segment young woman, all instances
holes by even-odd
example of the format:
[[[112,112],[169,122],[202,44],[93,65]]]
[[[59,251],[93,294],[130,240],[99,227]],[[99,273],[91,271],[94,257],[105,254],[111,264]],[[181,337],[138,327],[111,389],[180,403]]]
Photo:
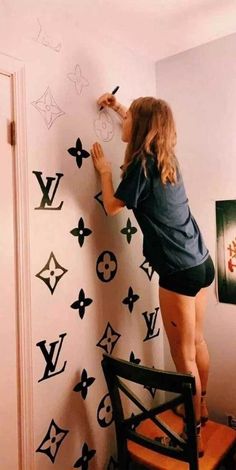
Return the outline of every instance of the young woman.
[[[159,293],[160,307],[164,326],[168,339],[172,357],[178,372],[191,373],[195,376],[197,392],[194,401],[198,440],[199,456],[203,455],[203,448],[200,435],[200,427],[209,419],[205,400],[209,366],[209,354],[203,334],[203,319],[206,306],[207,287],[211,284],[214,278],[214,266],[197,224],[190,211],[178,162],[174,150],[176,143],[176,129],[171,109],[164,100],[147,97],[135,99],[128,110],[117,101],[114,95],[107,93],[98,98],[97,104],[110,107],[122,117],[122,139],[127,145],[122,172],[122,180],[115,193],[113,188],[111,167],[105,156],[100,144],[96,143],[92,146],[91,153],[94,165],[101,178],[103,202],[108,215],[115,215],[125,207],[132,209],[143,234],[143,254],[159,275]]]

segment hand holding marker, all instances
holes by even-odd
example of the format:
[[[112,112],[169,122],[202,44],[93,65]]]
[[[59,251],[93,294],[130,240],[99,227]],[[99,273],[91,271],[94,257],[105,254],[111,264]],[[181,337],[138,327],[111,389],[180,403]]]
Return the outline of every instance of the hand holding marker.
[[[114,94],[117,92],[119,88],[119,86],[116,86],[114,90],[112,91],[112,95],[116,95]],[[99,110],[100,111],[105,107],[103,106],[101,106]]]

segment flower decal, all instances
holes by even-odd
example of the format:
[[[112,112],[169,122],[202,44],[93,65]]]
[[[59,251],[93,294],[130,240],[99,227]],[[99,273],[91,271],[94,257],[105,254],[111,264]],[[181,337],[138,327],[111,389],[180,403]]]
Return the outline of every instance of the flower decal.
[[[106,215],[107,215],[107,212],[106,212],[102,198],[102,191],[100,192],[93,197],[97,200],[97,201],[102,207]]]
[[[113,470],[118,469],[118,464],[111,455],[107,468],[107,470]]]
[[[106,427],[110,425],[112,423],[113,419],[113,412],[109,393],[103,397],[98,407],[97,414],[97,418],[98,422],[101,427]]]
[[[122,303],[128,306],[129,311],[132,312],[133,310],[133,306],[135,302],[139,299],[139,297],[138,295],[133,293],[133,291],[132,287],[129,287],[128,294],[128,296],[127,297],[123,299]]]
[[[71,304],[71,308],[76,309],[78,309],[80,318],[83,319],[85,312],[86,307],[88,307],[93,301],[92,299],[88,298],[85,297],[85,294],[83,289],[81,289],[79,293],[78,300],[77,300]]]
[[[151,281],[154,271],[154,269],[146,259],[145,259],[143,263],[140,266],[140,267],[147,275],[150,281]]]
[[[54,421],[55,420],[52,420],[46,435],[42,442],[36,451],[37,452],[41,452],[46,454],[50,459],[53,463],[54,463],[57,453],[62,442],[69,431],[59,428]]]
[[[144,389],[147,389],[151,395],[153,399],[154,399],[156,391],[157,391],[157,388],[146,385],[144,385]],[[154,365],[152,368],[154,369]]]
[[[46,125],[48,129],[49,129],[57,118],[62,115],[65,114],[59,107],[55,101],[51,92],[50,88],[48,87],[43,95],[36,101],[32,102],[32,104],[40,113],[43,118]]]
[[[147,385],[143,387],[148,390],[154,400],[155,394],[157,389],[153,387],[147,386]]]
[[[83,246],[85,239],[85,237],[89,236],[92,232],[93,231],[86,227],[85,228],[84,223],[82,216],[79,220],[78,225],[78,227],[71,230],[70,233],[74,236],[78,237],[78,242],[81,247]]]
[[[132,423],[130,427],[131,427],[132,430],[135,430],[137,426],[137,424]],[[134,418],[135,416],[135,415],[132,411],[130,418]]]
[[[96,269],[97,275],[99,279],[103,282],[108,282],[112,280],[115,276],[117,271],[117,261],[115,256],[112,252],[108,251],[103,251],[100,255],[97,260]]]
[[[57,284],[61,278],[67,271],[67,269],[63,268],[57,261],[52,251],[49,258],[49,259],[45,266],[36,276],[46,283],[46,284],[51,292],[52,295],[54,291],[57,285]]]
[[[94,122],[94,129],[96,134],[98,138],[104,141],[109,141],[113,138],[114,134],[114,127],[113,122],[109,114],[105,111],[101,111],[98,116],[98,117]]]
[[[131,236],[137,232],[137,228],[132,226],[131,223],[130,219],[128,218],[126,227],[121,230],[121,233],[126,235],[127,239],[127,242],[130,244],[132,238],[133,237]]]
[[[81,392],[82,398],[85,400],[87,396],[88,391],[88,387],[90,387],[95,380],[95,378],[93,377],[88,377],[87,372],[84,368],[81,375],[81,382],[76,385],[73,390],[73,391],[77,392]]]
[[[131,351],[129,361],[135,364],[138,364],[142,361],[138,358],[135,358],[135,356],[133,352],[134,351]]]
[[[115,346],[121,335],[114,330],[111,326],[109,322],[108,323],[106,329],[102,337],[99,341],[96,346],[97,346],[105,350],[106,353],[111,354]]]
[[[96,452],[96,450],[92,449],[93,450],[89,450],[87,443],[85,442],[82,449],[82,456],[75,462],[74,467],[75,468],[79,468],[80,466],[82,470],[87,470],[88,468],[89,462],[94,456]]]
[[[76,146],[68,149],[68,153],[72,156],[76,158],[76,162],[78,167],[81,168],[83,162],[83,158],[87,158],[90,156],[89,152],[88,152],[82,148],[82,143],[79,137],[76,142]]]

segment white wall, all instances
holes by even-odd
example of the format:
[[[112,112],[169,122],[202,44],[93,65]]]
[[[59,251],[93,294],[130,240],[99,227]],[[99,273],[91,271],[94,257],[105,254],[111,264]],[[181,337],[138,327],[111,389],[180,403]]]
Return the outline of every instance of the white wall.
[[[94,198],[101,188],[90,158],[84,159],[80,170],[67,150],[74,145],[79,136],[88,153],[94,141],[100,140],[114,170],[114,186],[117,186],[125,147],[120,138],[120,123],[116,115],[110,110],[109,115],[113,122],[114,137],[105,143],[94,131],[94,121],[99,118],[95,99],[102,93],[119,85],[118,98],[127,106],[135,98],[141,95],[155,95],[155,64],[134,55],[103,35],[98,25],[90,35],[86,30],[86,24],[80,23],[79,8],[77,17],[72,20],[66,13],[66,2],[42,2],[0,2],[0,52],[19,58],[26,69],[27,125],[30,196],[29,214],[31,241],[31,278],[34,396],[34,433],[35,451],[40,448],[54,453],[52,432],[43,445],[52,419],[67,433],[55,457],[54,468],[58,470],[72,467],[81,456],[84,443],[97,451],[90,464],[92,469],[99,470],[107,468],[111,455],[115,458],[114,426],[102,428],[96,419],[99,404],[107,391],[100,365],[103,350],[96,345],[103,335],[108,321],[121,336],[112,353],[128,360],[132,350],[144,365],[163,367],[162,340],[162,328],[160,335],[147,341],[143,341],[148,330],[142,312],[152,313],[158,305],[156,274],[150,282],[144,271],[139,268],[144,259],[142,255],[142,242],[140,230],[133,236],[130,245],[120,231],[125,227],[129,216],[133,226],[137,225],[131,212],[125,209],[120,216],[107,218],[101,206]],[[64,200],[61,210],[38,210],[42,197],[42,192],[33,170],[41,173],[45,185],[47,177],[56,177],[56,173],[63,173],[52,206],[57,207]],[[101,252],[108,250],[115,253],[118,263],[117,276],[110,282],[101,282],[96,275],[96,261]],[[67,270],[52,294],[45,282],[36,276],[45,266],[52,251],[61,266]],[[54,364],[59,350],[59,335],[65,334],[56,366],[48,375],[61,371],[66,361],[65,371],[40,381],[45,372],[46,363],[42,351],[49,354],[53,343],[57,342],[53,358]],[[96,380],[89,388],[86,400],[72,389],[80,382],[83,369]],[[77,300],[81,288],[92,301],[82,320],[71,304]],[[70,233],[77,225],[81,217],[93,233],[85,239],[84,245],[80,247],[77,238]],[[88,84],[79,92],[67,75],[74,73],[77,63]],[[51,122],[51,103],[43,98],[48,87],[63,113]],[[46,453],[36,452],[35,457],[35,469],[51,469],[52,462]],[[130,285],[140,298],[135,304],[132,314],[121,301],[127,296]],[[149,390],[143,390],[145,401],[151,399]],[[160,327],[160,319],[158,313],[155,331]],[[48,195],[52,197],[55,180]]]
[[[213,259],[216,263],[216,233],[215,200],[235,199],[236,149],[236,135],[235,131],[236,113],[236,65],[235,61],[236,41],[236,34],[228,36],[163,60],[156,64],[157,84],[157,95],[170,103],[176,120],[178,136],[177,154],[182,168],[191,209],[199,224]],[[236,305],[219,303],[217,299],[215,284],[210,287],[205,327],[206,339],[209,346],[211,361],[208,395],[209,410],[212,416],[224,422],[226,418],[226,413],[236,413],[236,392],[235,369],[236,347],[235,335],[236,323]],[[173,367],[167,343],[165,340],[165,368]]]

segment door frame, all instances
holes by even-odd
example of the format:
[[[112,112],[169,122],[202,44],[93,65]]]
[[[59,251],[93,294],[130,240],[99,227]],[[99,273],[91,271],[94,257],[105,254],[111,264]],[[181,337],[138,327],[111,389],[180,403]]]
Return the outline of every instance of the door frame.
[[[29,217],[28,173],[27,152],[27,142],[26,131],[27,127],[26,118],[26,98],[25,75],[25,66],[23,61],[5,54],[0,51],[0,73],[4,74],[10,77],[11,81],[13,101],[12,104],[13,118],[15,125],[16,140],[13,149],[14,156],[13,160],[14,184],[15,222],[15,245],[16,267],[16,329],[17,333],[16,346],[17,366],[18,388],[17,392],[18,402],[18,425],[19,447],[19,470],[34,470],[34,437],[33,402],[32,346],[31,307],[30,254]]]

